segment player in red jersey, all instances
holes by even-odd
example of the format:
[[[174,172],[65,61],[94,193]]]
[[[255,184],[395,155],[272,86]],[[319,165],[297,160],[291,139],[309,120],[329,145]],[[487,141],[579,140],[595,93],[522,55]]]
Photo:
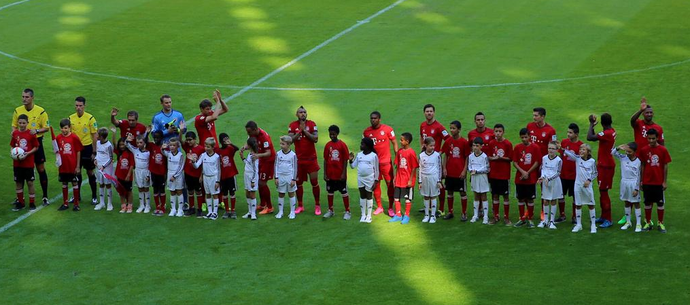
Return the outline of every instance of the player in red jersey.
[[[435,107],[431,104],[426,104],[423,109],[425,116],[425,121],[420,124],[420,146],[424,151],[424,139],[431,136],[434,140],[435,145],[434,150],[440,153],[443,146],[443,141],[450,137],[444,126],[435,119]],[[445,187],[442,186],[440,190],[438,216],[443,215],[446,195]],[[424,209],[420,209],[420,213],[424,213]]]
[[[268,214],[273,213],[273,209],[270,192],[267,182],[273,179],[274,175],[274,169],[276,153],[271,139],[268,133],[262,129],[258,127],[257,123],[253,121],[248,121],[245,127],[248,136],[256,139],[258,144],[258,152],[254,156],[259,159],[259,186],[258,186],[261,203],[257,208],[261,210],[259,214]],[[243,153],[244,146],[241,150]]]
[[[186,216],[192,216],[196,214],[197,218],[203,217],[203,213],[202,209],[205,198],[202,191],[202,167],[196,168],[194,166],[195,161],[205,152],[205,147],[202,145],[198,145],[197,136],[194,132],[190,131],[185,134],[185,141],[182,146],[182,147],[186,154],[186,158],[184,167],[185,179],[185,183],[187,190],[189,207],[185,215]],[[197,208],[194,207],[194,198],[196,194]]]
[[[501,124],[496,124],[493,130],[495,135],[487,147],[490,152],[489,157],[491,171],[488,176],[491,187],[493,206],[493,210],[494,218],[490,221],[490,225],[496,223],[500,220],[499,215],[500,197],[503,196],[503,208],[504,212],[503,219],[505,226],[512,226],[509,215],[510,204],[509,195],[509,182],[511,174],[511,166],[513,151],[513,146],[511,142],[504,138],[505,127]]]
[[[448,212],[443,219],[448,220],[454,218],[454,198],[453,193],[456,192],[460,193],[462,206],[461,221],[467,221],[466,211],[467,207],[466,181],[467,167],[466,160],[470,153],[470,146],[467,140],[460,136],[461,128],[461,123],[457,120],[450,123],[449,129],[450,133],[450,137],[445,142],[442,148],[443,155],[442,166],[443,172],[442,174],[445,179],[445,189],[447,190],[448,208]]]
[[[340,131],[339,127],[335,125],[331,125],[328,130],[331,141],[327,143],[324,149],[324,181],[325,179],[328,195],[328,204],[329,208],[323,218],[329,218],[334,216],[333,203],[335,191],[340,191],[343,200],[345,211],[343,219],[348,221],[351,217],[350,210],[349,197],[347,189],[347,172],[346,168],[349,156],[349,150],[347,146],[343,141],[338,139]]]
[[[401,222],[401,224],[408,224],[410,220],[409,215],[414,195],[414,190],[416,173],[419,166],[416,152],[409,146],[412,139],[412,133],[404,132],[401,136],[400,141],[402,148],[397,152],[395,157],[396,175],[394,180],[395,190],[395,216],[388,222]],[[405,214],[403,217],[401,210],[401,200],[405,199]]]
[[[115,175],[122,189],[119,193],[121,200],[121,209],[118,213],[132,213],[132,200],[133,172],[135,164],[134,154],[127,148],[125,143],[127,142],[126,138],[121,138],[115,141],[116,137],[115,132],[113,132],[113,140],[117,145],[114,151],[117,156],[117,166],[115,170]]]
[[[634,139],[638,146],[638,154],[642,148],[648,145],[647,134],[648,131],[653,128],[658,132],[657,143],[664,146],[664,139],[663,128],[653,121],[654,113],[652,107],[647,102],[646,98],[642,97],[640,104],[640,109],[632,115],[630,123],[634,131]],[[642,115],[644,119],[638,119]]]
[[[667,187],[668,164],[672,161],[667,149],[658,143],[659,136],[659,132],[652,128],[647,131],[648,145],[644,147],[639,155],[642,163],[641,175],[642,179],[641,183],[644,194],[645,214],[646,223],[643,228],[644,231],[649,231],[654,227],[651,218],[653,204],[657,203],[658,228],[660,232],[666,233],[666,229],[664,223],[664,213],[665,199],[664,192]]]
[[[307,110],[301,105],[296,112],[297,120],[289,124],[288,131],[288,135],[292,137],[298,162],[297,167],[297,189],[296,194],[298,206],[294,213],[298,214],[304,211],[303,202],[303,184],[308,176],[312,187],[312,192],[315,202],[315,215],[321,215],[320,200],[320,187],[318,183],[318,172],[320,168],[318,163],[315,145],[318,141],[318,130],[315,122],[307,119]]]
[[[394,194],[394,190],[393,179],[394,173],[391,156],[390,143],[393,143],[393,147],[394,151],[398,152],[398,146],[393,128],[387,125],[380,123],[381,115],[379,111],[375,111],[370,114],[370,120],[371,126],[366,128],[363,132],[363,137],[373,139],[375,151],[378,154],[380,175],[379,180],[385,180],[389,202],[389,215],[393,214]],[[377,183],[373,193],[378,206],[373,214],[378,215],[384,211],[381,202],[381,184]]]
[[[616,164],[611,151],[615,144],[615,140],[617,135],[615,130],[612,126],[612,116],[608,113],[601,114],[601,123],[603,128],[603,132],[595,133],[594,128],[598,123],[596,115],[589,115],[590,124],[587,136],[587,141],[598,141],[599,143],[597,162],[598,180],[600,196],[601,216],[596,222],[601,224],[599,228],[607,228],[612,225],[611,202],[608,192],[612,187]]]
[[[26,182],[29,193],[29,202],[30,210],[35,210],[35,190],[33,182],[35,178],[33,169],[35,165],[34,158],[34,153],[38,151],[39,143],[38,138],[27,129],[29,122],[29,118],[26,114],[22,114],[17,117],[17,129],[12,132],[10,146],[13,148],[17,147],[22,149],[24,153],[18,156],[18,159],[13,161],[14,175],[16,186],[17,201],[12,211],[20,211],[25,207],[24,188],[24,182]]]
[[[537,145],[540,149],[541,156],[544,156],[548,154],[548,143],[557,140],[556,130],[552,126],[545,122],[546,113],[546,109],[541,107],[537,107],[533,109],[533,122],[527,124],[527,128],[530,136],[531,142]],[[543,207],[544,203],[542,199],[542,208],[540,217],[543,221],[544,216],[543,213]],[[539,160],[541,160],[540,156]]]
[[[80,197],[79,192],[79,188],[76,175],[80,172],[80,165],[82,145],[79,137],[71,132],[71,124],[69,119],[62,119],[60,122],[61,133],[55,138],[58,145],[59,153],[62,162],[59,168],[59,180],[62,184],[63,204],[59,208],[60,211],[68,209],[68,183],[72,184],[74,203],[73,211],[79,211],[79,201]]]
[[[153,195],[156,206],[156,210],[153,215],[162,216],[165,214],[166,198],[166,189],[165,191],[167,176],[167,163],[162,151],[162,145],[163,135],[162,131],[157,131],[152,134],[153,142],[147,143],[147,149],[150,153],[149,166],[149,170],[151,174],[151,185],[153,189]]]
[[[222,144],[216,150],[220,157],[221,167],[221,182],[220,180],[222,201],[225,208],[225,214],[223,215],[223,219],[238,219],[235,211],[236,199],[235,195],[236,189],[236,180],[235,176],[239,173],[234,159],[236,153],[240,148],[233,144],[226,133],[221,133],[219,137]]]
[[[572,207],[572,223],[576,225],[576,205],[574,199],[576,172],[576,161],[570,158],[565,155],[565,150],[578,151],[583,143],[583,142],[579,140],[579,126],[572,122],[568,127],[567,138],[562,140],[560,146],[561,158],[563,162],[560,176],[562,184],[562,188],[563,198],[559,200],[560,217],[555,220],[555,223],[559,223],[565,221],[565,197],[569,196],[573,198]]]
[[[127,120],[117,120],[116,117],[119,111],[117,108],[112,108],[111,113],[111,123],[116,127],[120,129],[120,137],[127,139],[129,135],[132,135],[135,140],[129,144],[136,145],[136,137],[145,134],[147,131],[147,127],[144,125],[138,122],[138,113],[132,110],[127,112]]]
[[[207,99],[202,100],[199,105],[200,111],[201,113],[195,117],[194,123],[197,131],[200,143],[205,143],[206,138],[213,138],[217,144],[218,142],[216,133],[215,122],[219,117],[221,115],[228,112],[228,106],[223,100],[219,90],[215,90],[213,93],[213,98],[216,102],[216,107],[215,111],[212,109],[213,105],[211,101]]]
[[[518,204],[520,219],[515,225],[516,228],[525,225],[529,228],[535,227],[532,221],[534,209],[534,200],[536,197],[536,183],[538,179],[539,165],[542,158],[539,146],[532,142],[527,128],[522,128],[519,133],[522,142],[518,144],[514,147],[513,154],[513,165],[516,169],[515,181],[516,187],[516,197],[518,200]],[[527,204],[527,211],[525,214],[525,204]]]
[[[481,138],[483,142],[482,147],[482,151],[489,157],[492,153],[488,147],[489,143],[494,137],[494,130],[486,127],[485,115],[481,112],[477,112],[474,117],[474,120],[476,128],[469,131],[467,139],[471,147],[473,142],[475,138]],[[480,217],[483,217],[483,209],[482,205],[483,203],[480,199],[478,208]]]

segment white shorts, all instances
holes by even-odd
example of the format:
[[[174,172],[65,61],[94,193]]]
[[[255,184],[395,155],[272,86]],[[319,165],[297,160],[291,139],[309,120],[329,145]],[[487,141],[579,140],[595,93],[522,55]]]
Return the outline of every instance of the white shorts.
[[[98,171],[97,170],[95,175],[98,184],[107,185],[111,185],[112,183],[110,180],[105,178],[105,176]],[[112,164],[110,164],[110,165],[104,168],[102,172],[111,176],[114,176],[114,169]]]
[[[474,174],[476,175],[471,175],[471,188],[473,192],[480,193],[486,193],[490,191],[490,185],[488,181],[488,175],[486,174]]]
[[[217,180],[215,176],[203,176],[203,186],[205,194],[210,195],[218,195],[220,192],[220,184],[218,184],[218,188],[216,190],[216,182],[220,182],[218,178]]]
[[[173,191],[180,191],[184,190],[185,186],[184,175],[180,175],[180,177],[176,178],[174,182],[171,182],[170,178],[171,179],[173,175],[173,173],[168,173],[167,178],[167,186],[168,190]]]
[[[424,197],[437,197],[440,193],[440,189],[438,186],[438,177],[426,176],[422,176],[421,178],[421,182],[420,195]]]
[[[557,178],[546,183],[546,179],[542,182],[541,195],[542,200],[555,200],[564,198],[563,196],[563,192],[561,180],[558,176]]]
[[[291,184],[292,180],[292,176],[278,176],[277,175],[276,180],[278,182],[277,187],[277,192],[283,194],[296,192],[297,188],[296,182],[292,187]]]
[[[641,198],[640,196],[639,185],[635,182],[637,181],[621,181],[620,188],[620,199],[623,201],[634,203],[639,203]],[[637,188],[638,192],[637,196],[633,196],[633,191]]]
[[[150,179],[150,171],[147,169],[136,169],[134,170],[135,178],[135,182],[137,187],[140,188],[145,188],[150,187],[151,182]]]
[[[362,188],[363,187],[368,192],[373,192],[373,186],[376,179],[375,175],[363,176],[359,176],[359,174],[357,180],[358,184],[358,188]]]
[[[254,177],[254,187],[251,186],[252,178],[251,180],[252,176],[251,175],[245,174],[244,177],[244,188],[246,191],[250,191],[255,192],[258,190],[258,181],[259,183],[258,175],[258,173],[256,177]]]
[[[576,182],[574,187],[575,193],[574,199],[577,206],[586,205],[595,205],[594,194],[591,183],[588,188],[584,188],[583,184],[579,184]]]

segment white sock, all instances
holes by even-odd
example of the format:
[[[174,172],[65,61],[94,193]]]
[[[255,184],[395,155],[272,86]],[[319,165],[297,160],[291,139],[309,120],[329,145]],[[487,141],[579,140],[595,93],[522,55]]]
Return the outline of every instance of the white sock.
[[[112,200],[113,196],[112,188],[108,188],[107,190],[108,196],[107,200],[107,204],[112,204]]]
[[[635,208],[636,224],[640,225],[641,223],[641,208]]]
[[[577,225],[580,226],[581,226],[581,216],[582,212],[581,209],[576,209],[576,217]]]
[[[547,223],[550,216],[550,205],[546,204],[543,207],[543,212],[545,217],[544,222]]]
[[[556,205],[551,205],[550,208],[550,222],[555,222],[555,217],[557,210],[557,209]]]
[[[474,212],[473,217],[478,217],[479,215],[479,201],[474,201],[473,204],[474,208]]]
[[[252,199],[251,198],[251,203],[250,210],[251,216],[255,217],[256,216],[256,212],[257,202],[256,198]]]
[[[181,193],[180,195],[176,195],[178,204],[178,211],[184,209],[184,197]]]
[[[368,199],[366,200],[367,210],[367,218],[370,219],[371,219],[372,215],[373,205],[373,199]]]
[[[100,204],[104,205],[105,203],[105,187],[100,187]]]
[[[206,196],[205,201],[207,208],[207,214],[212,214],[213,212],[212,199],[213,201],[212,197],[207,197]]]
[[[277,211],[280,215],[283,211],[284,205],[284,197],[278,197],[278,211]]]
[[[629,223],[631,222],[631,207],[625,207],[625,212],[626,222]]]
[[[171,195],[171,203],[170,201],[171,206],[171,210],[176,210],[177,204],[177,196],[175,195]]]
[[[360,203],[361,215],[365,217],[366,217],[366,211],[365,213],[366,203],[366,199],[360,198]]]
[[[291,213],[294,213],[296,208],[296,197],[294,196],[289,198],[290,208]],[[282,212],[282,209],[281,210]]]
[[[484,201],[483,203],[482,201],[482,206],[484,214],[484,219],[487,220],[488,220],[489,214],[489,206],[488,201]]]
[[[431,216],[435,217],[437,208],[437,198],[436,200],[435,198],[430,200],[431,206]]]
[[[213,213],[216,214],[218,213],[219,201],[219,199],[218,198],[214,198],[213,201]]]
[[[430,200],[424,199],[423,202],[424,202],[425,212],[425,216],[429,216],[430,214]]]
[[[140,206],[144,207],[144,193],[140,192],[138,194]]]
[[[150,194],[151,193],[147,192],[145,194],[144,192],[145,206],[146,207],[150,207]]]
[[[589,210],[590,218],[592,226],[594,226],[596,222],[596,211],[595,209],[591,209]]]

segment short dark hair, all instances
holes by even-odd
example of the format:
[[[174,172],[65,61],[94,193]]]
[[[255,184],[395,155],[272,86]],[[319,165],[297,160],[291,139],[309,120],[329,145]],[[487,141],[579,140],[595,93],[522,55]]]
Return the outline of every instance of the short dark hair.
[[[255,137],[249,137],[246,142],[248,147],[253,151],[258,151],[258,143]]]
[[[575,134],[579,134],[579,126],[575,123],[570,123],[568,127],[568,129],[571,129]]]
[[[107,139],[108,137],[109,132],[107,128],[104,127],[99,129],[98,130],[97,132],[99,137]]]
[[[494,129],[499,128],[505,131],[505,128],[503,124],[499,123],[494,125]]]
[[[637,147],[637,143],[633,142],[631,142],[627,144],[628,147],[634,151],[637,151],[638,145]]]
[[[258,127],[257,123],[254,121],[251,120],[246,123],[245,128],[249,128],[253,130],[257,129]]]
[[[611,126],[612,124],[612,118],[611,114],[607,113],[603,113],[601,116],[601,122],[603,126]]]
[[[658,132],[655,128],[652,128],[647,131],[647,136],[652,135],[654,135],[658,137],[659,133]]]
[[[542,116],[546,116],[546,109],[542,107],[537,107],[533,109],[533,112],[537,112]]]
[[[457,126],[456,127],[456,128],[461,129],[462,127],[461,122],[457,120],[452,121],[450,124],[453,125]]]
[[[209,107],[212,107],[213,105],[211,101],[207,99],[205,99],[201,101],[199,105],[199,108],[202,109]]]
[[[196,134],[192,131],[188,131],[185,135],[185,138],[190,138],[195,139],[197,138]]]
[[[423,111],[424,111],[428,108],[432,108],[433,111],[435,111],[435,107],[431,104],[428,104],[424,105]]]
[[[480,137],[475,137],[473,141],[473,144],[478,144],[483,145],[484,143],[483,139]]]
[[[375,111],[371,112],[370,116],[375,115],[380,119],[381,117],[381,113],[378,111]]]
[[[526,128],[521,128],[519,132],[520,137],[521,136],[524,135],[528,135],[529,133],[528,129]]]
[[[162,103],[165,98],[171,98],[171,96],[167,94],[163,94],[160,98],[160,102]]]
[[[34,95],[34,90],[29,88],[27,88],[23,90],[24,93],[28,93],[32,98]]]
[[[475,120],[477,116],[482,115],[480,116],[485,116],[483,112],[479,111],[481,112],[477,112],[474,116]]]
[[[26,114],[22,114],[18,116],[17,119],[18,120],[24,120],[28,121],[28,116]]]
[[[59,123],[60,124],[60,128],[62,128],[66,126],[70,126],[71,128],[71,123],[69,119],[67,118],[63,118],[65,119],[61,119]]]
[[[222,133],[220,134],[219,135],[219,140],[221,143],[222,144],[225,138],[229,138],[229,135],[226,133]]]
[[[336,125],[331,125],[330,127],[329,125],[328,131],[331,132],[335,132],[337,134],[341,133],[340,132],[340,128]]]
[[[138,119],[138,112],[134,110],[131,110],[127,112],[127,117],[134,116],[137,121]]]
[[[84,105],[86,104],[86,100],[83,96],[79,96],[75,98],[75,102],[80,102],[84,104]]]
[[[367,137],[363,137],[365,138],[362,138],[361,143],[371,151],[375,153],[374,147],[374,143],[372,139]]]
[[[405,132],[401,134],[401,137],[408,141],[409,142],[411,142],[413,138],[411,133],[407,132]]]

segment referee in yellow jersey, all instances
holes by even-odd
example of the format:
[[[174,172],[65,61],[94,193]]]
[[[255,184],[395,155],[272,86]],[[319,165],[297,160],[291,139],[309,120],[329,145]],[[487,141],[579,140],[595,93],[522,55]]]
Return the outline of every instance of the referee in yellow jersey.
[[[95,117],[85,111],[86,101],[84,97],[80,96],[75,98],[75,113],[69,116],[71,127],[71,131],[80,138],[83,148],[81,152],[80,168],[80,172],[77,177],[79,187],[81,188],[82,177],[81,168],[86,169],[92,196],[92,206],[98,203],[97,199],[96,180],[94,173],[95,165],[94,161],[96,156],[97,131],[98,127]],[[80,202],[83,202],[80,197]]]
[[[37,136],[39,143],[38,149],[34,155],[36,167],[39,175],[39,179],[43,194],[42,202],[44,206],[49,204],[47,189],[48,191],[48,178],[45,169],[45,165],[46,160],[43,143],[43,137],[46,132],[49,131],[50,126],[47,112],[41,107],[34,104],[34,91],[28,88],[23,90],[22,97],[22,103],[23,105],[16,108],[13,114],[12,123],[12,131],[17,130],[18,126],[17,121],[19,115],[25,114],[29,118],[27,127],[31,133]]]

